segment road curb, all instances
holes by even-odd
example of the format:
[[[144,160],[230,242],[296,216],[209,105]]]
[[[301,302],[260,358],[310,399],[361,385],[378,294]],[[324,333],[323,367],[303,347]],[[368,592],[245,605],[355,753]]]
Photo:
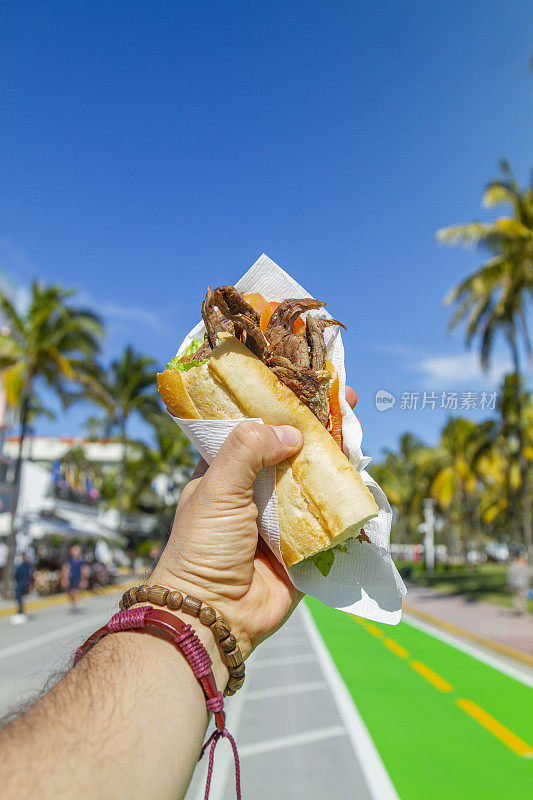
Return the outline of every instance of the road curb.
[[[68,603],[68,596],[65,592],[55,595],[31,602],[25,604],[25,611],[32,611],[63,604]],[[111,594],[124,591],[131,586],[131,581],[125,583],[117,584],[100,588],[97,592],[86,591],[80,592],[79,597],[80,599],[92,597],[104,594]],[[0,609],[0,619],[17,613],[17,607],[14,605],[10,607]]]
[[[467,639],[477,644],[514,659],[526,664],[533,667],[533,656],[514,648],[491,639],[474,634],[453,623],[447,622],[431,614],[421,611],[414,607],[404,603],[403,610],[414,617],[429,623],[446,631]]]

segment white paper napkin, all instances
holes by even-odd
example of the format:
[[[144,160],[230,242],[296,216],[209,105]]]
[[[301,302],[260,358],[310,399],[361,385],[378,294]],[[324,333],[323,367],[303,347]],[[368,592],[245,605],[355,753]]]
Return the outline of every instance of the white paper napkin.
[[[324,577],[311,562],[302,562],[287,569],[292,582],[299,590],[316,598],[327,605],[374,621],[397,624],[401,617],[402,598],[407,590],[390,556],[390,535],[392,512],[385,494],[365,470],[371,459],[364,457],[361,449],[362,429],[357,417],[344,399],[345,376],[344,351],[340,329],[336,326],[324,329],[328,356],[339,374],[344,450],[347,456],[360,472],[362,479],[373,495],[379,508],[379,515],[364,526],[371,544],[354,539],[346,543],[348,554],[335,552],[334,563],[328,576]],[[259,292],[269,300],[311,297],[309,293],[269,258],[264,253],[235,285],[242,293]],[[275,467],[263,469],[254,485],[254,499],[259,510],[258,521],[259,532],[283,565],[280,547],[277,499],[275,484]],[[209,465],[230,432],[241,420],[208,421],[173,418]],[[204,326],[201,321],[185,338],[179,349],[178,354],[193,340],[203,338]],[[315,315],[328,318],[332,317],[324,308]]]

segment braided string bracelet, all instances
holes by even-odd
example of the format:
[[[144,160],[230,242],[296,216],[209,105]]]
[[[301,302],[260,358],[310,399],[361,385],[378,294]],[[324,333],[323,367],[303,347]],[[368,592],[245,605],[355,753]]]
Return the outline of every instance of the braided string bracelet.
[[[133,587],[125,591],[119,605],[121,609],[128,609],[135,604],[148,602],[161,606],[166,606],[172,610],[177,610],[198,618],[203,625],[210,628],[221,651],[222,658],[228,668],[230,677],[224,692],[225,695],[232,695],[243,686],[245,679],[245,671],[244,660],[240,649],[227,621],[216,612],[212,607],[203,605],[202,601],[194,596],[184,595],[178,591],[171,591],[164,587],[144,584],[138,587]]]
[[[210,746],[208,770],[204,800],[209,800],[209,796],[213,769],[215,747],[220,738],[225,737],[230,742],[234,756],[236,793],[237,800],[241,800],[240,771],[239,757],[235,741],[227,729],[225,723],[224,702],[222,693],[218,691],[212,669],[212,663],[207,651],[191,626],[169,612],[150,606],[145,606],[134,609],[123,610],[114,615],[108,623],[96,631],[77,649],[74,660],[74,665],[78,664],[91,648],[107,635],[123,631],[132,631],[154,635],[166,639],[174,644],[184,656],[190,666],[204,693],[207,710],[215,716],[216,729],[203,745],[198,761],[202,758],[206,749]]]

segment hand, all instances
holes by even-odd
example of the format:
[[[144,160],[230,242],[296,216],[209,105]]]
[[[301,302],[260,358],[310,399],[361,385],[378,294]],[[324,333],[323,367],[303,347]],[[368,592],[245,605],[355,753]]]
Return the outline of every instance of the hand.
[[[199,467],[206,474],[191,481],[181,494],[170,539],[149,582],[198,596],[207,605],[211,605],[227,619],[245,657],[249,655],[255,646],[278,629],[292,612],[303,595],[293,587],[285,570],[258,535],[256,519],[258,510],[253,502],[253,483],[261,468],[275,465],[298,452],[303,442],[301,432],[289,426],[270,426],[245,421],[236,427],[225,441],[209,468],[201,461]],[[356,401],[355,392],[347,387],[346,397],[352,408]]]

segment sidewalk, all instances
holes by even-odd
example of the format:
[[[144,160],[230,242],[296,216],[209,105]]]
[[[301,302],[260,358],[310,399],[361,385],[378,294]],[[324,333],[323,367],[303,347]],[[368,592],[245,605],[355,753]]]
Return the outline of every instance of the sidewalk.
[[[470,638],[478,643],[533,665],[533,615],[517,617],[510,609],[481,601],[472,601],[460,596],[450,596],[427,587],[409,585],[404,610],[411,614],[452,632]]]
[[[26,613],[68,603],[68,596],[66,592],[62,592],[47,596],[41,596],[35,592],[33,592],[25,596],[24,609]],[[93,596],[111,594],[124,591],[132,585],[137,580],[136,576],[120,575],[117,583],[107,586],[98,588],[97,591],[91,590],[84,590],[79,593],[79,599],[82,600]],[[10,616],[17,612],[17,608],[13,600],[7,600],[0,597],[0,618]]]

